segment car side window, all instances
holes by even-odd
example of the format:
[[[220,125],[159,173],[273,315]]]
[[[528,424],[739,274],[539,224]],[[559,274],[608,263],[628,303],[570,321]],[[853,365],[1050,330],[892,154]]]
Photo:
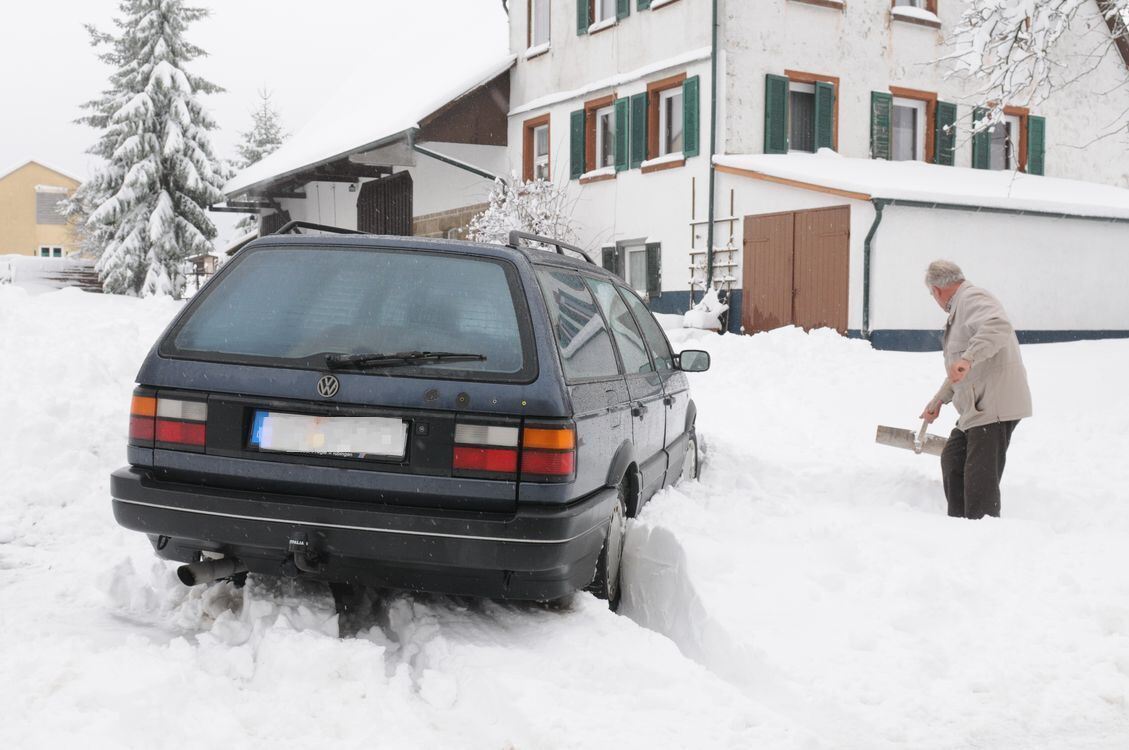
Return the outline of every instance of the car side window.
[[[635,373],[652,372],[654,368],[642,336],[622,297],[618,293],[614,285],[608,282],[585,277],[611,329],[627,374]]]
[[[619,376],[619,369],[608,331],[589,290],[575,273],[539,267],[538,272],[543,293],[548,309],[566,381],[571,381]]]
[[[620,292],[634,316],[653,355],[656,368],[659,372],[668,372],[674,370],[673,356],[667,340],[658,322],[638,296],[626,288],[620,287]]]

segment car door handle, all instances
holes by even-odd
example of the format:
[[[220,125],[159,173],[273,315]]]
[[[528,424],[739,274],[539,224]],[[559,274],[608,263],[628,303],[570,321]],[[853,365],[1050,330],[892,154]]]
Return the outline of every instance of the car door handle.
[[[632,406],[631,412],[633,416],[638,417],[642,417],[647,410],[647,408],[642,402],[638,402]]]
[[[663,403],[668,407],[672,407],[674,403],[675,399],[673,396],[667,396],[663,398]]]

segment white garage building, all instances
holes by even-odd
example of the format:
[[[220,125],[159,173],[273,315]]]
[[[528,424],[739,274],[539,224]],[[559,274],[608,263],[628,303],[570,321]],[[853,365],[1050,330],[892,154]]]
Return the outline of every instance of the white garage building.
[[[928,350],[938,348],[942,315],[923,286],[924,271],[930,261],[944,257],[960,264],[971,281],[992,291],[1004,303],[1023,343],[1129,336],[1129,296],[1121,288],[1129,273],[1129,190],[1089,182],[909,162],[851,159],[824,150],[817,154],[716,156],[720,189],[733,192],[738,222],[733,244],[741,249],[744,302],[740,325],[749,332],[790,324],[829,327],[870,339],[877,348]]]

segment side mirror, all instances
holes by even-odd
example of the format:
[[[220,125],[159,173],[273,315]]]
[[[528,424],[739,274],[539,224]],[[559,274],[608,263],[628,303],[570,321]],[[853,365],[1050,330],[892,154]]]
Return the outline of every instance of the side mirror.
[[[711,360],[708,352],[700,350],[684,350],[679,355],[679,369],[686,372],[703,372],[709,369]]]

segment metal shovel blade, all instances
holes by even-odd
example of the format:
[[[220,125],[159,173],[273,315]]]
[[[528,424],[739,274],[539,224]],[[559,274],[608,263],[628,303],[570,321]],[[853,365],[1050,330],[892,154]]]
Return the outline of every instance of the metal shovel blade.
[[[921,430],[916,433],[911,430],[890,427],[881,425],[877,427],[876,443],[909,450],[919,454],[924,453],[940,456],[947,442],[946,438],[926,433],[927,424],[923,423]]]

